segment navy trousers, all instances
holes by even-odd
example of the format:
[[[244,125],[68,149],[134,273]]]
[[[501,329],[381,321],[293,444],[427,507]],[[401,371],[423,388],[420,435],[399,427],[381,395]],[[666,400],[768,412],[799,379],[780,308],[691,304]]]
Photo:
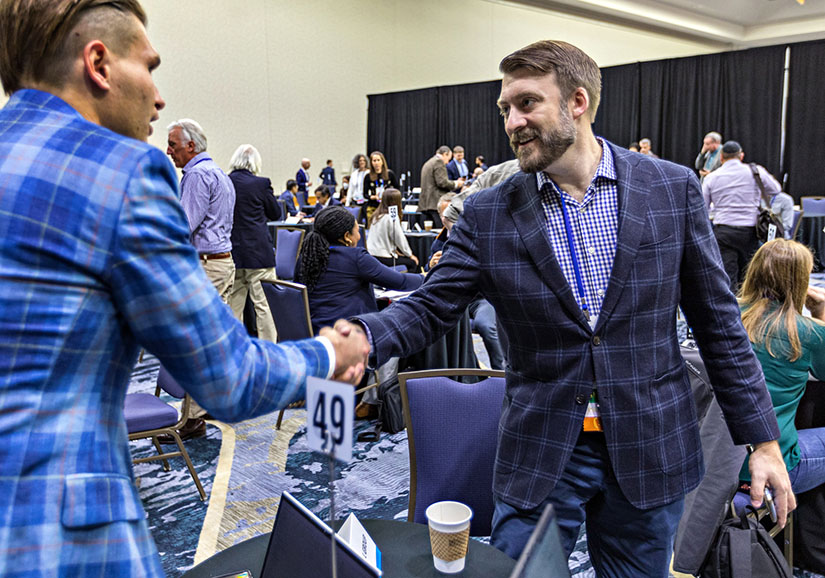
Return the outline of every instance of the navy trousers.
[[[684,499],[663,506],[646,510],[638,509],[627,500],[619,487],[610,464],[603,433],[582,433],[562,477],[544,503],[532,510],[519,510],[500,500],[496,500],[491,540],[492,544],[512,557],[517,559],[526,544],[546,504],[552,503],[556,512],[564,547],[568,556],[574,550],[582,522],[586,524],[588,551],[597,575],[605,578],[668,577],[674,537],[683,509]]]

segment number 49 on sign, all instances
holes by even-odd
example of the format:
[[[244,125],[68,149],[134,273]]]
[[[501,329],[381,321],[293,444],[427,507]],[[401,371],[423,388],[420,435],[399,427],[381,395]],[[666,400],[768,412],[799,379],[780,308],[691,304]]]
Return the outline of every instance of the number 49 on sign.
[[[307,422],[308,444],[311,449],[328,455],[332,454],[338,460],[349,462],[352,456],[353,415],[354,411],[354,391],[352,385],[310,377],[307,380]]]

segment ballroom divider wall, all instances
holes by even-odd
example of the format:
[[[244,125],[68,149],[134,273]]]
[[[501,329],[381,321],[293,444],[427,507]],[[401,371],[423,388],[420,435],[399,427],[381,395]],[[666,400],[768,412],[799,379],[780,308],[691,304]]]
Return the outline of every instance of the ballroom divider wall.
[[[818,161],[825,157],[825,84],[821,71],[825,70],[825,41],[791,44],[787,136],[783,167],[781,161],[783,88],[786,44],[698,56],[645,62],[602,68],[602,97],[593,132],[623,147],[646,136],[653,141],[653,150],[663,158],[691,167],[706,133],[714,130],[741,143],[748,161],[762,164],[780,180],[789,171],[788,192],[795,197],[810,194],[825,194],[825,185],[818,173]],[[418,184],[421,166],[439,145],[464,145],[470,165],[475,155],[483,154],[491,165],[513,158],[495,102],[500,90],[500,80],[369,96],[368,129],[368,149],[384,152],[392,169],[411,172],[413,186]]]

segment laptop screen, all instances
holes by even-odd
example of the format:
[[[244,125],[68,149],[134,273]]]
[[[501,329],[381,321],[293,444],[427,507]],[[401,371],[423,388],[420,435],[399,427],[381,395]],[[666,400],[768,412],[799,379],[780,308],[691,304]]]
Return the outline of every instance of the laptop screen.
[[[284,492],[281,499],[262,570],[261,578],[317,578],[321,576],[331,576],[331,537],[332,531],[327,525],[300,503],[289,492]],[[341,540],[336,538],[336,554],[337,576],[341,578],[375,578],[381,576],[381,572],[372,567],[362,558],[356,554]]]
[[[568,557],[562,545],[560,532],[552,505],[548,504],[538,522],[510,577],[511,578],[544,578],[549,576],[562,578],[571,576],[568,566]]]

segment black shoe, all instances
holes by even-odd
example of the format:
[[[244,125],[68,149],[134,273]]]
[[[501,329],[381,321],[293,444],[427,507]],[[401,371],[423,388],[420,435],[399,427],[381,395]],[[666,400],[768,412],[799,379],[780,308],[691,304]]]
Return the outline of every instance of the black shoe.
[[[206,436],[206,422],[201,418],[196,418],[194,419],[190,419],[178,430],[178,434],[182,441],[194,438]],[[166,434],[157,436],[157,440],[162,444],[176,444],[175,440],[171,435]]]

